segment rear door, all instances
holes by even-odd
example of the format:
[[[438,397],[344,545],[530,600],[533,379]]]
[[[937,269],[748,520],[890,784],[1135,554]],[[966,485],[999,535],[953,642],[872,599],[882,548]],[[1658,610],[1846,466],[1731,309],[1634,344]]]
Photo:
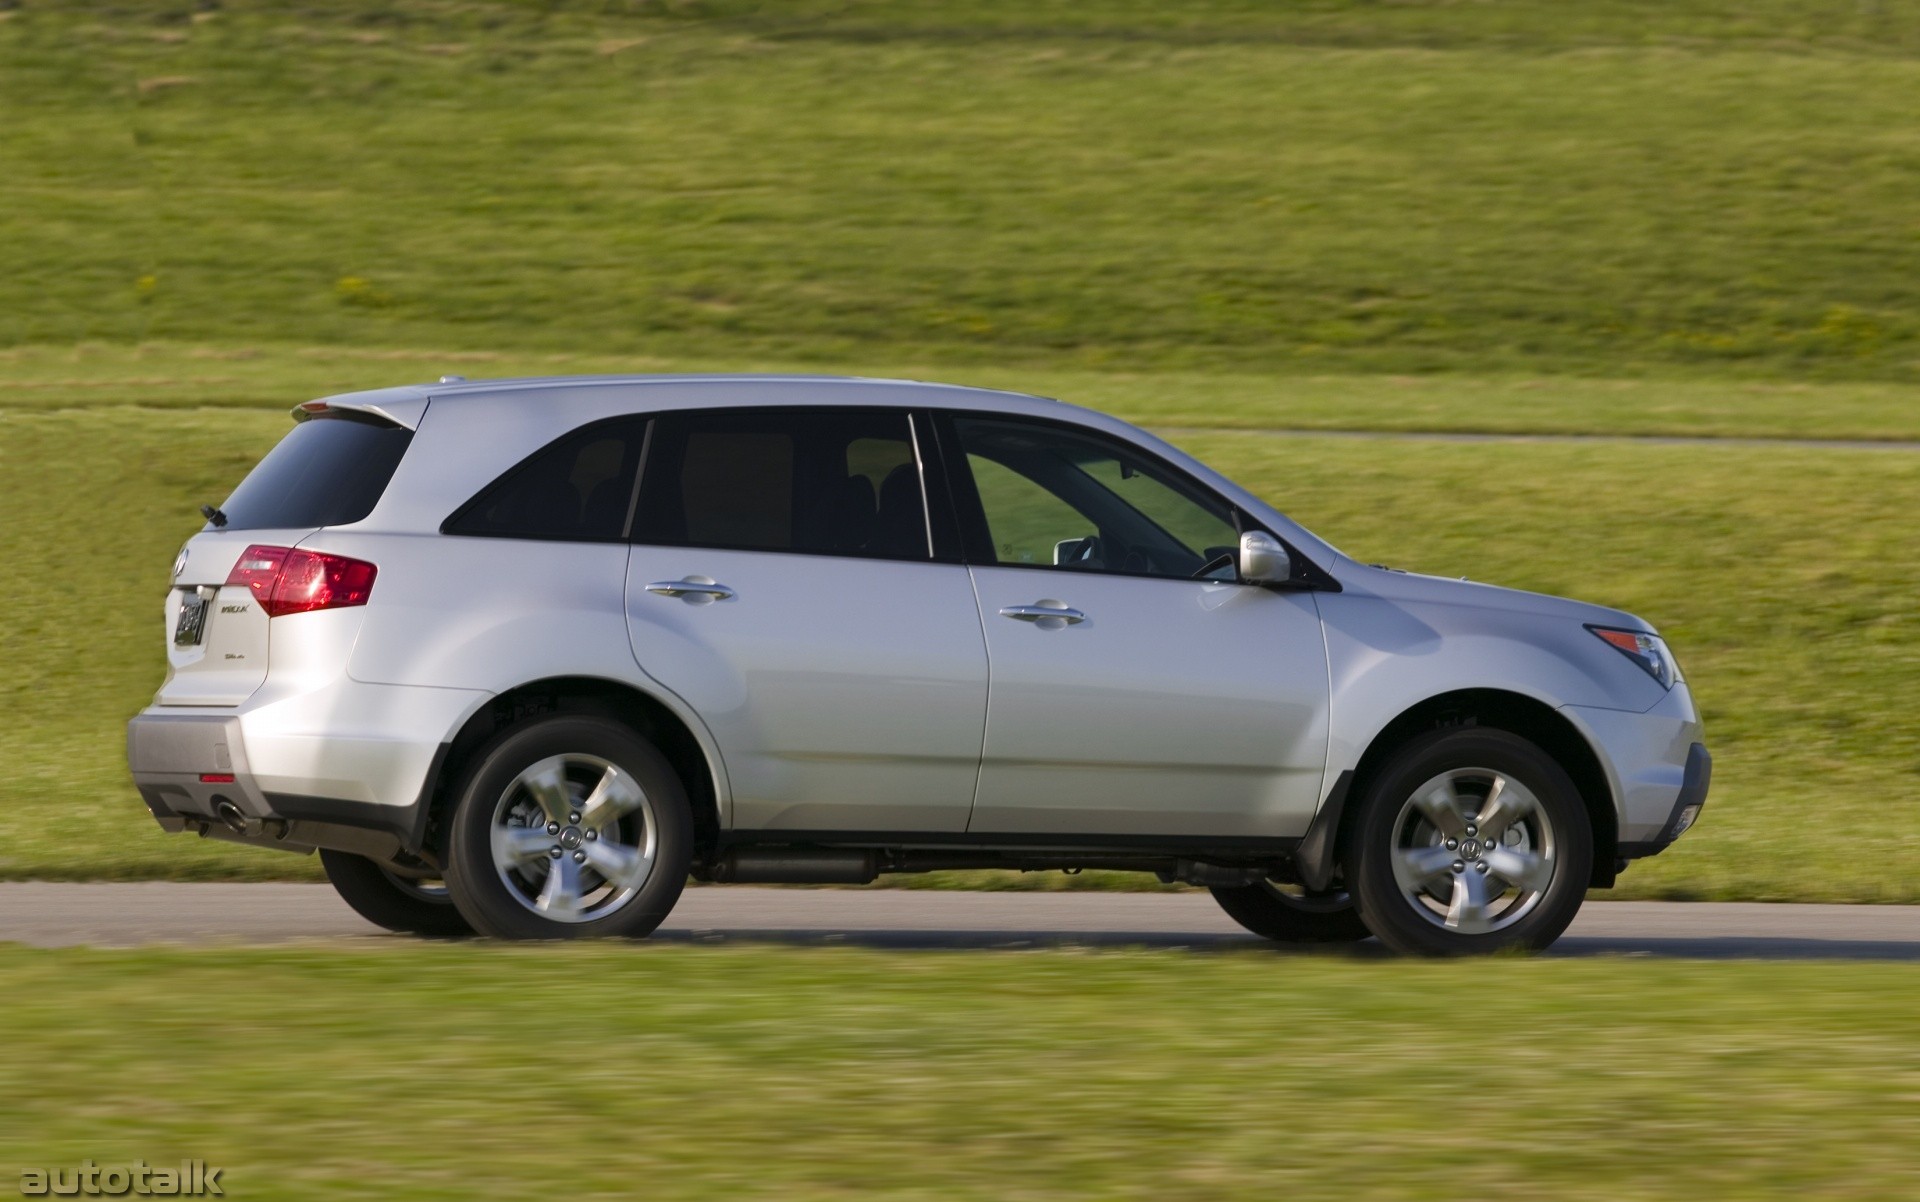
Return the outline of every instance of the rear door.
[[[1327,749],[1329,684],[1315,596],[1237,583],[1233,569],[1217,562],[1235,548],[1243,515],[1140,448],[1065,423],[956,413],[941,426],[992,664],[988,725],[971,832],[1233,838],[1299,836],[1317,805]]]
[[[964,830],[972,801],[986,712],[987,663],[969,578],[956,550],[929,537],[929,509],[916,425],[904,410],[793,408],[683,412],[657,416],[643,470],[625,600],[634,652],[643,670],[688,702],[708,724],[726,761],[735,828],[793,831],[956,832]]]
[[[164,615],[169,671],[155,701],[161,705],[237,706],[259,688],[267,675],[269,619],[252,587],[235,576],[248,577],[246,554],[250,548],[291,548],[321,528],[352,523],[365,518],[382,495],[413,435],[411,430],[381,415],[338,409],[308,413],[247,476],[219,508],[218,518],[188,541],[176,560]],[[268,551],[250,574],[269,578],[277,562]]]

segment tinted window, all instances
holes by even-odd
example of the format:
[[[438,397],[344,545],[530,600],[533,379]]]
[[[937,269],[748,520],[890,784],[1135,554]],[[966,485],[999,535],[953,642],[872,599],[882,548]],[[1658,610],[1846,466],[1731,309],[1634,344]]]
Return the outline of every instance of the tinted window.
[[[444,532],[455,534],[582,541],[615,541],[623,539],[632,498],[634,476],[646,438],[647,419],[626,418],[587,426],[543,448],[484,490],[445,523]]]
[[[1189,577],[1238,543],[1232,508],[1200,492],[1158,461],[1117,443],[1045,424],[957,416],[953,422],[980,505],[982,557],[1001,564],[1045,566],[1074,570]]]
[[[382,419],[336,413],[311,417],[299,423],[262,460],[220,507],[227,517],[227,529],[305,528],[349,524],[365,518],[380,498],[411,441],[412,432]]]
[[[925,507],[908,416],[884,411],[783,409],[672,414],[659,417],[644,476],[634,539],[658,544],[915,559],[928,559]]]

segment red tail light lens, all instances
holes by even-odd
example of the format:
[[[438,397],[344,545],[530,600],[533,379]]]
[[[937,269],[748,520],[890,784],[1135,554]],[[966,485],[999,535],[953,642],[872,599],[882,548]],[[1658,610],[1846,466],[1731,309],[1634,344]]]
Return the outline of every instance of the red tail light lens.
[[[226,582],[229,586],[246,585],[269,617],[326,609],[365,605],[377,573],[375,564],[337,555],[274,546],[256,545],[248,547],[234,566]]]
[[[226,582],[228,586],[244,585],[249,588],[257,602],[266,607],[269,603],[273,586],[285,558],[290,552],[289,548],[276,546],[252,545],[245,550],[232,569]]]
[[[270,616],[366,604],[376,574],[375,565],[355,559],[295,549],[290,552],[283,563],[266,608]]]

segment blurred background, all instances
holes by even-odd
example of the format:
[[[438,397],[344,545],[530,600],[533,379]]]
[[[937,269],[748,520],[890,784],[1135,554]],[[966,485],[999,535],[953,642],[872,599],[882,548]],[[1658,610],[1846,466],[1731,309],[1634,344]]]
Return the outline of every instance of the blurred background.
[[[1920,902],[1920,6],[1893,0],[1187,0],[349,0],[0,1],[0,576],[12,599],[0,631],[0,879],[318,879],[312,862],[159,835],[124,776],[121,729],[164,670],[161,607],[173,552],[314,395],[439,377],[762,367],[915,376],[1049,394],[1141,422],[1216,464],[1358,559],[1580,597],[1644,614],[1671,639],[1706,714],[1717,762],[1713,803],[1689,839],[1622,876],[1619,897],[1760,901]],[[187,1143],[261,1165],[254,1196],[342,1191],[548,1193],[542,1156],[575,1156],[570,1192],[698,1194],[726,1183],[796,1195],[1248,1194],[1627,1198],[1682,1190],[1910,1197],[1918,1115],[1909,966],[1497,964],[1493,969],[1121,953],[994,956],[388,948],[379,952],[51,953],[1,966],[0,1025],[46,1049],[0,1075],[0,1149],[24,1164]],[[256,1066],[234,1034],[283,1040],[287,1005],[332,1087]],[[325,1131],[310,1148],[263,1151],[216,1121],[228,1108]],[[1453,1080],[1440,1063],[1458,1043],[1510,1056]],[[1068,879],[969,875],[921,885],[1043,888]],[[53,1111],[26,1104],[81,1064],[93,1075]],[[539,1071],[548,1038],[607,1058]],[[458,1164],[443,1149],[484,1129],[503,1143]],[[155,1117],[139,1099],[176,1093],[197,1103]],[[634,1117],[668,1107],[661,1143]]]

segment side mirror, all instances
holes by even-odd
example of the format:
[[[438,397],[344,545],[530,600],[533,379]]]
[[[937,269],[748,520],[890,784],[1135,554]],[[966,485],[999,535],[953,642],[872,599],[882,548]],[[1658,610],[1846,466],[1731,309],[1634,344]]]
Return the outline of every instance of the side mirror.
[[[1241,535],[1237,560],[1239,576],[1243,582],[1251,584],[1273,584],[1286,582],[1292,578],[1292,565],[1286,548],[1274,537],[1262,531],[1250,531]]]

